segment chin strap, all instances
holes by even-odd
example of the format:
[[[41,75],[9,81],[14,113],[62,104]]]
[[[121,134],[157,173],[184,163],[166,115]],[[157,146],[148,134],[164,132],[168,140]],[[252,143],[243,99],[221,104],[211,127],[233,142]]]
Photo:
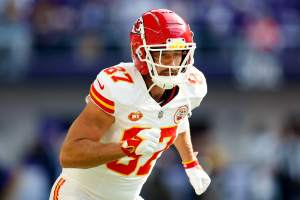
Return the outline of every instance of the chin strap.
[[[151,90],[156,84],[154,83],[153,82],[147,91],[148,94]]]

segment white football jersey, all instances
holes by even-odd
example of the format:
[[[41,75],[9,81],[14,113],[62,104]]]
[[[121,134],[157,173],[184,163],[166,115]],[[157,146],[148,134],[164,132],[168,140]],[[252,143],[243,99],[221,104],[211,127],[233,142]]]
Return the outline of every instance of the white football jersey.
[[[179,86],[179,90],[176,96],[164,106],[160,106],[149,94],[142,76],[133,63],[119,63],[121,64],[102,70],[98,75],[96,79],[91,86],[90,93],[88,97],[88,101],[93,101],[99,108],[115,117],[115,122],[112,126],[99,142],[105,143],[118,142],[125,140],[134,136],[141,130],[147,128],[161,128],[161,134],[160,142],[165,144],[165,149],[172,145],[178,133],[184,132],[188,127],[182,122],[187,120],[188,112],[199,105],[202,99],[207,94],[207,89],[205,77],[199,70],[194,67],[191,69],[188,82]],[[120,159],[99,166],[94,168],[84,169],[77,169],[63,168],[62,175],[75,181],[102,200],[114,200],[118,199],[127,200],[133,200],[137,198],[143,185],[150,173],[157,159],[163,151],[159,151],[151,155],[136,156],[130,157],[126,156]]]

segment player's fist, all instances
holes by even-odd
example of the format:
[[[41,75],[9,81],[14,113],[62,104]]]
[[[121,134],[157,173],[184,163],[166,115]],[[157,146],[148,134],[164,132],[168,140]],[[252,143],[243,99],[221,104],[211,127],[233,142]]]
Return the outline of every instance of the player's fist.
[[[130,156],[131,155],[135,154],[136,155],[140,155],[151,154],[164,148],[163,144],[159,142],[159,140],[161,136],[161,129],[152,128],[150,129],[146,129],[142,130],[135,136],[134,137],[124,141],[122,145],[122,148],[125,153]]]
[[[151,154],[157,151],[161,150],[161,148],[163,144],[159,143],[159,140],[161,136],[161,130],[156,128],[152,128],[150,129],[145,129],[141,131],[137,134],[138,137],[142,139],[141,143],[138,145],[135,151],[136,154],[138,155]]]
[[[194,189],[197,195],[200,195],[205,192],[211,182],[211,180],[207,173],[205,172],[199,164],[198,161],[195,160],[188,163],[183,163],[185,170],[190,182]]]

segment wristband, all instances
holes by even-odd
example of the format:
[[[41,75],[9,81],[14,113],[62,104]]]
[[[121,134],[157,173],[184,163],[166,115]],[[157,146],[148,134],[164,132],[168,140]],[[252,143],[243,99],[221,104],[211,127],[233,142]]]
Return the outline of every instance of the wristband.
[[[198,160],[191,160],[193,161],[182,162],[184,168],[187,169],[192,168],[199,165]]]

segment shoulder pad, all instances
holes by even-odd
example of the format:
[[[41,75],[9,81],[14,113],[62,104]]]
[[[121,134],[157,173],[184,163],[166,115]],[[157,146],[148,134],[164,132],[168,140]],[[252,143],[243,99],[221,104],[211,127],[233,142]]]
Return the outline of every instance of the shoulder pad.
[[[106,76],[104,70],[107,70],[105,69],[99,73],[94,81],[91,85],[89,95],[90,98],[89,99],[94,102],[97,106],[106,112],[112,115],[114,115],[115,111],[115,101],[110,91],[111,90],[110,88],[109,77]]]
[[[98,75],[96,79],[93,84],[95,88],[99,90],[98,92],[114,103],[115,105],[119,104],[132,105],[136,104],[137,102],[141,100],[142,91],[141,90],[141,84],[144,84],[142,79],[138,73],[139,73],[134,66],[133,63],[122,63],[102,70]]]
[[[195,67],[191,67],[190,71],[187,84],[185,85],[185,89],[187,93],[187,95],[191,102],[192,108],[193,109],[198,106],[199,106],[203,98],[206,96],[207,92],[207,87],[206,80],[204,74]]]

